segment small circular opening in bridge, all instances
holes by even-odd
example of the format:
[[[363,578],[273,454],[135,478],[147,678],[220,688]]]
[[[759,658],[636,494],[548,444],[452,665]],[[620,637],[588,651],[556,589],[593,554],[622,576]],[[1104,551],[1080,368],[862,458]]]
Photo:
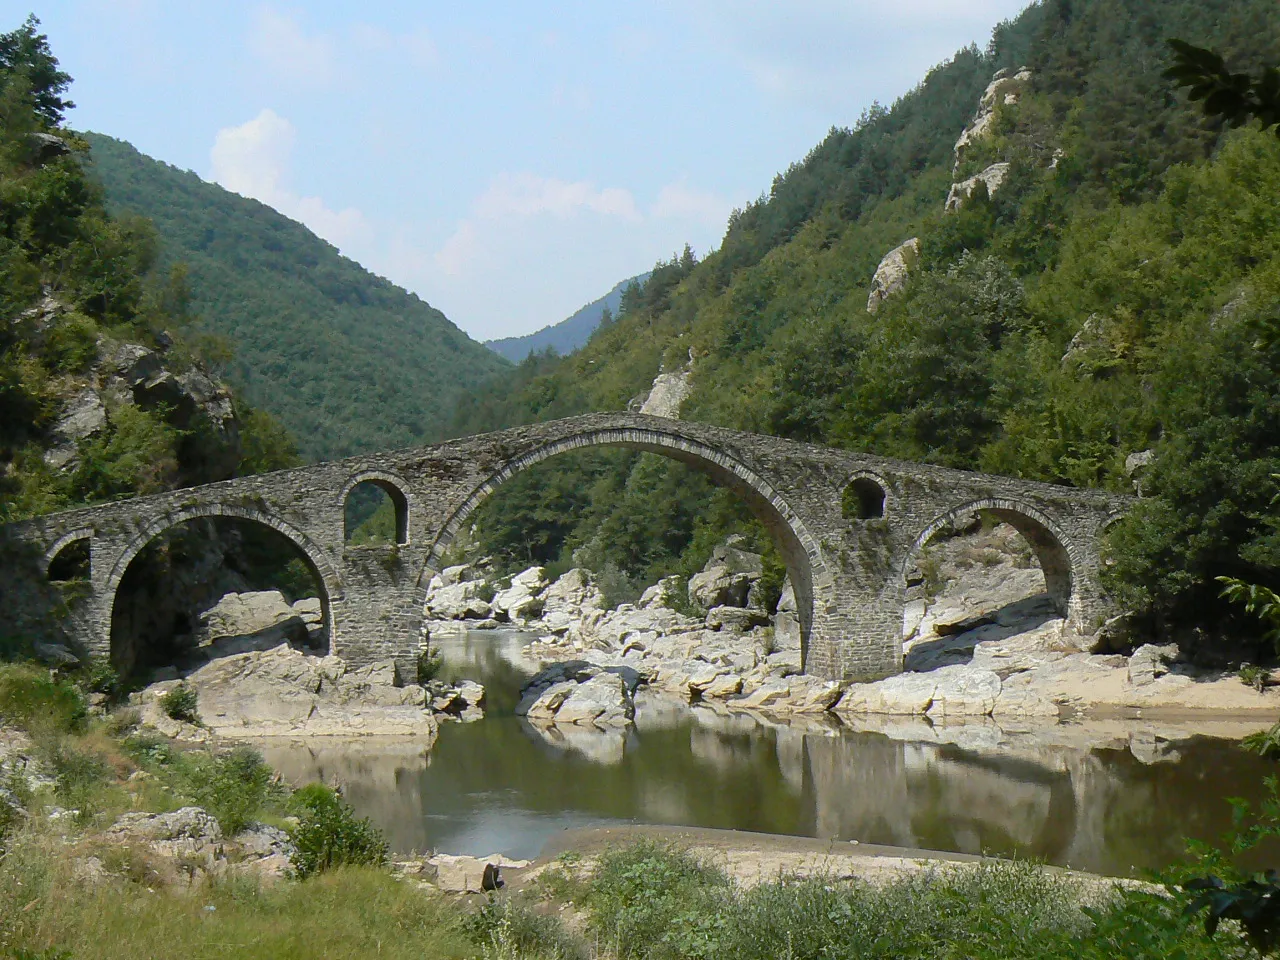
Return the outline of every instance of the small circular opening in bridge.
[[[905,568],[903,634],[905,669],[919,671],[973,662],[981,644],[1062,644],[1062,619],[1068,615],[1071,591],[1071,564],[1067,552],[1051,531],[1031,516],[1008,509],[978,507],[958,510],[930,526]]]
[[[328,653],[329,598],[320,574],[297,543],[264,523],[236,517],[210,516],[180,522],[155,536],[131,558],[112,600],[110,638],[112,663],[122,675],[142,676],[154,668],[173,666],[186,672],[221,657],[285,645],[320,656]]]
[[[55,583],[65,583],[90,580],[90,555],[91,541],[89,537],[83,537],[66,544],[51,560],[48,569],[48,580]]]
[[[846,519],[859,520],[884,518],[886,495],[884,488],[876,481],[867,477],[857,477],[844,489],[842,497],[842,514]]]
[[[346,544],[353,546],[400,545],[407,544],[409,523],[407,498],[400,488],[389,481],[374,478],[362,481],[351,488],[344,503],[344,534]]]

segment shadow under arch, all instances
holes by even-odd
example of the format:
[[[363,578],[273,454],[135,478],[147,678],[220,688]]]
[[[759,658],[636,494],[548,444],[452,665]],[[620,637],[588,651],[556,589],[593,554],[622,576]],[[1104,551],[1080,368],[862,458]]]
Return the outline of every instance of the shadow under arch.
[[[106,580],[103,595],[104,623],[102,640],[106,649],[111,651],[111,636],[113,616],[120,584],[133,561],[144,548],[163,533],[188,521],[205,518],[227,518],[251,521],[268,527],[287,537],[297,549],[321,588],[321,606],[322,620],[327,632],[330,654],[336,649],[336,632],[331,603],[344,599],[344,588],[340,577],[326,558],[323,549],[305,534],[285,521],[257,507],[217,502],[190,506],[164,515],[148,524],[139,531],[117,558]]]
[[[82,527],[70,531],[60,536],[43,554],[43,567],[44,575],[48,578],[59,556],[68,548],[87,540],[91,542],[95,532],[92,527]]]
[[[986,513],[1014,527],[1032,547],[1044,575],[1047,592],[1062,616],[1070,617],[1073,594],[1073,572],[1081,567],[1081,558],[1056,524],[1039,509],[1021,501],[1002,498],[986,498],[966,502],[948,510],[936,518],[918,535],[904,558],[898,577],[899,585],[905,583],[911,565],[925,545],[941,530],[961,517],[977,513]]]
[[[831,601],[834,596],[834,579],[827,567],[818,543],[792,508],[771,484],[737,459],[675,431],[623,427],[594,429],[557,439],[504,463],[499,469],[478,485],[448,518],[434,538],[418,580],[418,605],[424,604],[431,571],[437,570],[442,553],[469,517],[500,485],[521,471],[557,455],[589,447],[616,447],[658,454],[683,463],[707,475],[714,482],[739,495],[777,543],[794,589],[801,629],[802,662],[807,665],[815,601]]]

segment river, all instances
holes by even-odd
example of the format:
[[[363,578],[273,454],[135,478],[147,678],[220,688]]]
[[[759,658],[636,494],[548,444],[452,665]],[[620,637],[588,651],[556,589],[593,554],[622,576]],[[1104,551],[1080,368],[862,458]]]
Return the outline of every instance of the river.
[[[557,727],[543,733],[512,713],[521,685],[536,668],[520,656],[527,637],[514,631],[478,631],[440,642],[447,677],[477,679],[487,687],[486,717],[471,723],[445,723],[432,750],[406,742],[278,743],[263,751],[288,779],[339,781],[353,806],[385,830],[394,849],[533,858],[548,840],[567,828],[632,823],[712,827],[973,853],[1015,854],[1110,875],[1134,875],[1170,864],[1183,853],[1186,836],[1216,842],[1232,824],[1228,796],[1260,800],[1263,780],[1276,767],[1225,739],[1175,734],[1138,722],[1088,723],[1017,734],[987,723],[935,729],[923,721],[886,720],[860,731],[824,717],[786,724],[640,694],[635,729],[615,733]]]

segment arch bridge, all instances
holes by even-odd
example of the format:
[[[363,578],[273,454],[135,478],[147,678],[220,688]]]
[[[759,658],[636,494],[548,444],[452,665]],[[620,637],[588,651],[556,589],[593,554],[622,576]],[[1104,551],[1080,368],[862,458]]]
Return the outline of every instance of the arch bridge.
[[[1027,538],[1039,558],[1050,593],[1077,632],[1092,634],[1111,610],[1099,584],[1099,544],[1104,527],[1124,513],[1129,497],[894,460],[695,423],[627,413],[605,413],[531,425],[420,448],[366,455],[47,515],[0,529],[2,536],[34,545],[47,570],[65,549],[89,547],[89,588],[74,622],[90,655],[110,657],[112,612],[121,581],[132,560],[151,541],[178,524],[201,517],[229,517],[263,524],[286,536],[301,551],[322,587],[322,606],[331,652],[357,664],[389,658],[405,664],[416,654],[422,633],[426,590],[446,548],[474,509],[511,476],[548,457],[584,447],[609,446],[653,452],[684,462],[740,495],[777,541],[796,591],[805,671],[835,680],[872,680],[901,672],[904,581],[915,556],[931,536],[958,518],[984,511],[1012,524]],[[356,486],[368,481],[386,490],[396,511],[396,545],[354,546],[345,542],[345,501]]]

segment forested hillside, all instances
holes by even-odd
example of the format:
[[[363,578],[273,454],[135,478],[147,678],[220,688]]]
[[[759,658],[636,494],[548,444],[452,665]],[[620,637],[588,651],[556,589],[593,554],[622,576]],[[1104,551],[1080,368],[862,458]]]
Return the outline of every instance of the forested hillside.
[[[583,345],[602,322],[608,323],[619,309],[624,291],[633,284],[642,285],[650,274],[645,273],[619,282],[605,295],[586,305],[564,320],[523,336],[485,341],[485,345],[507,359],[517,363],[524,360],[531,354],[549,349],[562,356],[569,354]]]
[[[662,370],[692,362],[693,391],[682,417],[857,449],[1068,484],[1133,490],[1126,459],[1151,449],[1140,509],[1112,535],[1111,587],[1157,630],[1230,629],[1212,577],[1226,572],[1274,583],[1280,570],[1280,534],[1271,505],[1280,471],[1280,378],[1280,141],[1253,128],[1226,133],[1164,77],[1170,36],[1216,49],[1238,70],[1280,61],[1274,0],[1048,0],[996,29],[986,50],[963,49],[889,109],[872,109],[853,129],[836,129],[729,222],[722,246],[699,264],[686,257],[665,263],[581,351],[564,360],[532,357],[518,368],[516,389],[478,394],[460,406],[454,433],[625,406]],[[666,570],[697,567],[718,535],[745,522],[739,507],[676,464],[637,455],[599,454],[553,460],[520,477],[479,516],[482,545],[516,559],[568,562],[571,555],[645,581]],[[882,256],[911,237],[920,240],[905,287],[869,313],[871,281]],[[954,149],[997,70],[1012,77],[995,98],[987,126]],[[973,180],[952,209],[944,209],[952,185],[1003,166],[995,190]]]
[[[160,265],[186,264],[191,310],[200,329],[223,338],[230,353],[226,376],[252,402],[277,415],[297,439],[301,452],[310,459],[334,458],[360,451],[409,446],[438,439],[459,394],[508,366],[505,361],[466,336],[438,310],[385,279],[373,275],[301,225],[265,206],[144,155],[125,142],[90,132],[94,176],[104,185],[110,210],[150,218],[158,232]]]

